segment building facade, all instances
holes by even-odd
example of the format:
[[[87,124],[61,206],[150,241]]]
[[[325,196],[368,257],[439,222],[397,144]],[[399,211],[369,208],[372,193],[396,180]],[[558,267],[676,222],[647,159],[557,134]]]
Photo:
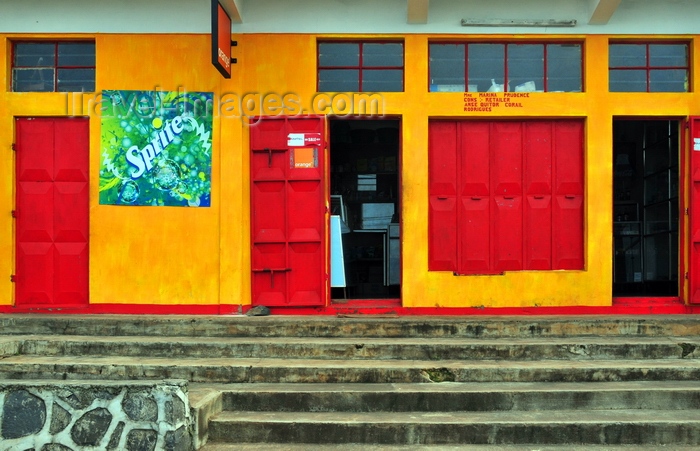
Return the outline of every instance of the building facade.
[[[404,313],[580,313],[691,312],[700,300],[700,160],[700,126],[698,4],[691,0],[458,1],[454,0],[326,1],[222,1],[231,22],[231,56],[220,56],[220,66],[230,63],[230,79],[212,64],[212,2],[95,3],[5,1],[0,7],[0,36],[6,56],[0,62],[1,207],[0,225],[0,312],[233,313],[261,304],[281,313],[334,313],[343,308]]]

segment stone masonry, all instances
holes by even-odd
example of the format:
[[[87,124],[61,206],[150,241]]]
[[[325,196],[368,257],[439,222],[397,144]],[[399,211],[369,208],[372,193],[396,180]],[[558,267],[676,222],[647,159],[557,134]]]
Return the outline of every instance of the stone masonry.
[[[191,451],[193,446],[192,436],[193,430],[187,391],[187,382],[183,380],[167,380],[163,381],[68,381],[64,382],[48,381],[15,382],[7,381],[0,382],[0,451],[70,451],[93,450],[138,451]]]

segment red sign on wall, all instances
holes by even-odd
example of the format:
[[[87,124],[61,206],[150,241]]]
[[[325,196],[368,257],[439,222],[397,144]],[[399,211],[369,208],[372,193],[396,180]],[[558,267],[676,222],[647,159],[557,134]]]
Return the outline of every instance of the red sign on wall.
[[[212,12],[212,63],[217,68],[224,78],[231,78],[231,21],[230,17],[218,0],[212,0],[211,6]]]

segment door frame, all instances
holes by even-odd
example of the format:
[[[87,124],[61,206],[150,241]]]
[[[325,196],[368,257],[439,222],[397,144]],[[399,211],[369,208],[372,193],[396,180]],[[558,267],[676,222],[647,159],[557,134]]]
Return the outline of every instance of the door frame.
[[[90,117],[40,116],[15,116],[13,121],[15,150],[14,160],[14,201],[15,209],[12,213],[16,220],[13,224],[14,253],[13,257],[14,269],[13,280],[15,281],[13,307],[19,310],[25,310],[46,308],[79,309],[89,306],[89,277],[90,265],[89,260],[90,234]],[[21,247],[19,222],[23,219],[23,205],[20,205],[20,173],[20,154],[25,151],[19,123],[30,122],[42,123],[50,120],[53,124],[53,138],[52,147],[53,155],[51,181],[51,192],[57,192],[57,183],[84,183],[86,195],[84,200],[85,236],[84,262],[80,262],[81,274],[82,279],[70,286],[84,293],[84,297],[73,302],[64,301],[43,303],[33,303],[20,298],[19,292],[25,276],[22,272],[23,265],[18,261],[21,257],[20,246]],[[56,171],[55,158],[57,149],[55,125],[59,122],[63,124],[70,122],[76,123],[80,122],[84,128],[84,146],[80,146],[80,150],[84,150],[85,154],[79,157],[85,160],[77,170],[84,169],[85,175],[84,180],[56,180]],[[56,278],[61,279],[61,273],[53,267],[51,300],[56,300],[57,289],[56,284]],[[55,227],[56,199],[52,194],[51,214],[55,217],[51,218],[51,224]],[[77,168],[73,167],[66,171],[62,176],[74,175]],[[69,239],[63,242],[64,248],[81,241],[73,241]],[[55,228],[51,235],[51,246],[55,247]],[[75,235],[75,230],[68,229],[68,235]],[[75,219],[75,215],[71,213],[69,216]],[[78,147],[71,143],[71,148]],[[76,259],[80,261],[80,254]],[[75,255],[70,253],[63,255]]]
[[[248,148],[250,184],[250,239],[251,305],[284,308],[325,307],[328,303],[330,281],[328,275],[328,245],[327,164],[327,120],[325,116],[256,116],[249,120],[249,143]],[[269,202],[276,202],[284,208],[284,218],[259,219],[256,203],[264,197],[262,185],[282,182],[282,190],[270,190]],[[297,205],[309,207],[308,211],[293,218],[289,213],[291,195],[297,193],[300,199],[305,196],[302,189],[290,190],[291,184],[308,187],[316,182],[318,186],[305,200]],[[315,149],[310,152],[298,153],[300,159],[314,153],[316,166],[296,161],[297,149]],[[310,252],[304,253],[304,248],[308,250],[317,245],[320,256],[312,257]],[[309,274],[308,266],[318,266],[318,274]],[[290,252],[296,247],[299,252]],[[310,217],[316,218],[310,221],[305,220]]]
[[[690,291],[694,278],[700,289],[700,263],[698,267],[698,274],[695,278],[689,270],[691,266],[691,239],[688,233],[690,229],[691,218],[689,205],[692,200],[692,194],[688,194],[688,185],[692,184],[691,169],[692,162],[687,151],[691,136],[688,117],[670,116],[626,116],[613,116],[611,124],[611,138],[610,159],[614,158],[612,148],[613,142],[612,126],[617,121],[641,122],[650,121],[662,121],[675,122],[678,128],[678,153],[679,157],[678,166],[678,252],[677,257],[678,271],[677,296],[612,296],[613,305],[628,304],[638,304],[646,302],[670,302],[689,303],[693,302]],[[613,260],[611,268],[614,272],[615,261],[614,236],[612,236],[611,256]],[[611,193],[611,204],[615,202],[614,197],[615,191],[613,185]],[[613,279],[611,273],[611,293]],[[615,219],[613,215],[611,219],[614,223]],[[697,209],[700,216],[700,208]],[[700,217],[697,224],[700,225]],[[615,161],[611,161],[614,166]]]
[[[344,122],[363,123],[380,123],[388,121],[397,123],[398,130],[396,164],[396,176],[397,180],[395,213],[398,217],[399,236],[398,241],[399,255],[398,262],[399,272],[398,297],[391,296],[371,299],[352,297],[347,294],[347,288],[344,289],[344,299],[333,299],[329,277],[328,297],[328,305],[334,304],[334,300],[342,305],[347,305],[348,303],[369,301],[374,302],[387,302],[390,306],[402,305],[404,272],[403,267],[403,237],[404,227],[402,210],[403,200],[402,183],[403,115],[382,115],[381,117],[369,116],[357,116],[327,117],[326,126],[327,147],[326,164],[326,179],[327,201],[330,207],[331,200],[333,167],[331,167],[332,141],[333,133],[331,125]],[[331,241],[330,208],[329,208],[327,229],[328,251],[328,270],[330,275],[331,258],[330,245]],[[388,259],[389,236],[387,230],[384,246],[384,258]],[[346,284],[349,277],[346,273]]]

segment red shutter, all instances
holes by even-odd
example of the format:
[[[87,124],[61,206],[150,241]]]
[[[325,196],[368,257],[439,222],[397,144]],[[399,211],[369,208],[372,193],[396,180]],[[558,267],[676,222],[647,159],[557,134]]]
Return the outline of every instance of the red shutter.
[[[700,117],[690,117],[690,124],[691,145],[690,154],[690,171],[691,175],[690,188],[690,206],[689,210],[690,242],[689,269],[688,275],[689,281],[689,302],[696,304],[700,302]]]
[[[429,270],[436,271],[457,271],[457,265],[457,163],[458,159],[457,126],[455,122],[432,121],[429,125],[428,169],[429,175],[429,216],[428,220],[429,234]]]
[[[552,269],[552,130],[552,122],[524,122],[524,186],[526,201],[524,212],[523,237],[524,261],[524,267],[529,270],[547,270]]]
[[[251,216],[253,304],[269,306],[308,306],[325,305],[327,289],[325,241],[326,231],[325,223],[324,160],[325,141],[323,119],[317,118],[290,119],[286,118],[264,118],[251,127],[250,137],[251,157]],[[290,132],[320,136],[320,142],[301,146],[305,149],[315,149],[316,158],[314,167],[295,167],[293,149],[287,144]]]
[[[521,270],[583,269],[584,260],[583,211],[584,178],[583,161],[583,121],[437,121],[430,124],[429,153],[430,238],[429,252],[429,270],[452,270],[464,274],[489,274]],[[457,265],[452,262],[454,242],[457,242]],[[455,186],[456,219],[452,209]]]
[[[16,260],[17,285],[16,290],[16,304],[21,306],[38,305],[83,305],[88,303],[88,268],[89,202],[88,180],[89,122],[85,118],[23,118],[16,121],[17,146],[17,195]]]
[[[584,269],[583,242],[583,228],[584,224],[583,211],[584,178],[583,163],[583,121],[556,121],[554,125],[555,138],[554,136],[555,153],[554,170],[555,176],[554,187],[553,230],[553,269]]]
[[[489,164],[490,147],[491,139],[489,122],[472,122],[466,121],[460,123],[459,198],[459,233],[459,265],[458,272],[464,274],[475,273],[486,274],[492,272],[490,243],[491,239],[490,225],[491,221],[491,192]]]

